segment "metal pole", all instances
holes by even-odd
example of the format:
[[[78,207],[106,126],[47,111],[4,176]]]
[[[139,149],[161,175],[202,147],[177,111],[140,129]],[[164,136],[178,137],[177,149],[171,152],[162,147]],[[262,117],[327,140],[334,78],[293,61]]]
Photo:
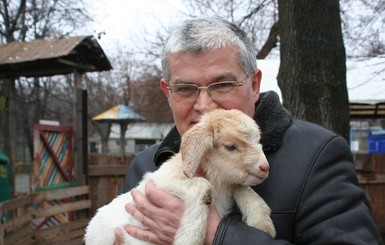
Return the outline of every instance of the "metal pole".
[[[87,146],[88,142],[87,123],[87,91],[84,89],[82,89],[82,74],[78,72],[74,73],[76,88],[76,101],[75,105],[76,109],[76,157],[77,161],[76,166],[76,179],[77,185],[84,185],[85,183],[84,173],[87,166],[88,149]]]

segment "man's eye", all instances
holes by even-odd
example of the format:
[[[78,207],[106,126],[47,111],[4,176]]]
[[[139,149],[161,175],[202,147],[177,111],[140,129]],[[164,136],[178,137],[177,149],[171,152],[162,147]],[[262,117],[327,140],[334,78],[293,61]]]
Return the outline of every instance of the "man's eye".
[[[225,92],[229,91],[234,87],[234,83],[230,82],[222,82],[224,83],[220,83],[212,84],[210,87],[210,89],[214,91]]]
[[[196,87],[194,86],[187,86],[183,85],[179,85],[174,87],[175,88],[174,91],[178,93],[189,93],[194,92],[196,91]]]

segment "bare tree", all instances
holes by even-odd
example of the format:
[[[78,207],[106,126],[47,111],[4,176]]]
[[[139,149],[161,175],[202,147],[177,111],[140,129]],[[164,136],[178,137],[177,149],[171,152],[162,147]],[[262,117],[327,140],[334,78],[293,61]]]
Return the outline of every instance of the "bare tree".
[[[143,41],[148,45],[138,50],[132,51],[128,53],[121,50],[119,53],[124,55],[120,55],[115,63],[123,71],[130,68],[131,73],[126,75],[130,77],[127,87],[128,92],[125,96],[128,105],[132,106],[132,108],[146,118],[146,122],[172,122],[173,120],[170,108],[168,104],[167,99],[160,87],[160,80],[162,77],[162,72],[156,60],[160,62],[160,52],[165,42],[164,36],[159,32],[156,33],[156,38]],[[127,57],[131,57],[131,61],[127,63]]]
[[[18,41],[23,41],[49,37],[57,37],[66,36],[82,26],[92,19],[88,15],[83,0],[55,0],[51,1],[39,0],[1,0],[0,17],[0,43],[6,43],[17,40]]]
[[[89,75],[85,75],[85,79],[87,86],[88,95],[88,99],[91,103],[88,104],[88,117],[92,127],[89,127],[89,134],[93,134],[94,131],[100,136],[102,145],[101,148],[101,153],[106,155],[109,151],[108,146],[108,142],[111,129],[111,123],[99,123],[92,120],[92,118],[98,114],[103,112],[108,109],[119,104],[124,104],[125,96],[127,90],[126,81],[122,81],[120,78],[113,76],[111,72],[104,72]]]
[[[184,0],[185,5],[188,13],[184,15],[191,17],[201,17],[217,15],[227,19],[241,27],[248,33],[252,41],[255,45],[258,51],[257,56],[258,59],[265,59],[269,54],[278,44],[278,5],[277,0],[255,0],[251,1],[237,0]]]
[[[47,111],[47,107],[48,101],[49,91],[51,91],[52,87],[50,83],[47,83],[51,80],[49,78],[37,79],[39,78],[30,79],[20,78],[16,80],[17,84],[17,95],[16,99],[17,105],[18,110],[16,111],[18,120],[22,122],[17,129],[17,135],[23,135],[27,145],[30,156],[31,158],[33,155],[33,127],[35,123],[39,121],[39,119],[50,119]]]
[[[345,45],[347,48],[347,57],[371,57],[385,53],[384,47],[385,43],[385,37],[383,31],[385,28],[385,2],[376,0],[345,0],[340,2],[341,8],[342,28]]]
[[[132,83],[132,103],[135,110],[145,117],[147,122],[172,122],[173,120],[171,110],[168,104],[166,97],[163,92],[160,88],[159,84],[161,77],[160,75],[155,75],[148,74],[147,76],[143,76],[139,79]]]

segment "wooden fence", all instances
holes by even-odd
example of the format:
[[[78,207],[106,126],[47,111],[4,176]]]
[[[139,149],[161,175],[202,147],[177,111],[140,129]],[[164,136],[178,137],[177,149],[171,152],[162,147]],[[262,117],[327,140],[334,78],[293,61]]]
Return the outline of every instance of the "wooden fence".
[[[1,219],[0,226],[0,245],[22,245],[37,244],[41,245],[50,244],[70,244],[72,245],[83,244],[84,229],[88,223],[88,212],[92,202],[88,198],[89,186],[81,186],[52,191],[40,192],[31,194],[8,201],[0,203],[0,215]],[[47,203],[56,203],[47,208]],[[64,214],[65,219],[62,218]]]
[[[120,191],[120,190],[123,185],[126,172],[131,161],[131,157],[106,156],[98,155],[90,155],[88,161],[89,165],[87,171],[87,176],[88,184],[90,187],[90,199],[92,200],[92,204],[90,212],[91,217],[95,214],[96,210],[100,207],[107,204],[113,200]]]
[[[378,226],[384,240],[385,242],[385,154],[356,154],[355,157],[355,164],[359,182],[362,188],[365,192],[371,204],[373,217]]]

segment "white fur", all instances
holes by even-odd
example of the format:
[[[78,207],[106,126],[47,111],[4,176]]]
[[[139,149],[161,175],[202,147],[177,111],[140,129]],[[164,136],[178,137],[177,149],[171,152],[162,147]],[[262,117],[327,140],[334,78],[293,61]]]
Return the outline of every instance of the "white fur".
[[[152,173],[147,173],[136,188],[143,193],[146,183],[151,180],[158,187],[184,200],[185,204],[185,212],[174,241],[178,245],[202,245],[205,237],[208,211],[211,201],[213,201],[222,217],[229,213],[235,200],[242,213],[244,223],[264,231],[274,237],[275,231],[270,215],[270,209],[261,197],[248,186],[259,184],[268,176],[268,164],[259,142],[260,138],[259,128],[251,118],[237,110],[226,110],[218,109],[204,114],[199,122],[182,136],[181,151],[165,163],[156,171]],[[117,197],[109,204],[100,208],[86,229],[85,240],[86,245],[112,245],[115,241],[114,231],[116,227],[122,227],[129,224],[144,228],[142,224],[127,213],[124,207],[128,202],[134,204],[130,191]],[[125,244],[151,244],[131,237],[122,229],[125,239]],[[193,177],[198,173],[204,173],[204,177]]]

